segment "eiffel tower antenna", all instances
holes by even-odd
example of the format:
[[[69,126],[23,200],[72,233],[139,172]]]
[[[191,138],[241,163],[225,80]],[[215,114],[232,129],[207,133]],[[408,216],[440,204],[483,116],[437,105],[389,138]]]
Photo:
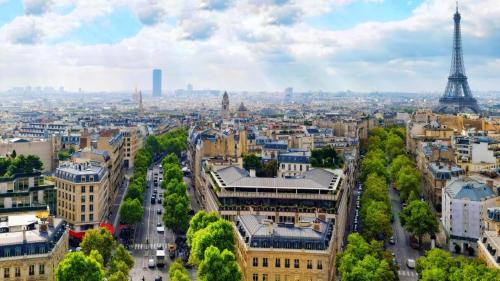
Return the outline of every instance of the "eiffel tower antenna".
[[[454,34],[453,38],[452,61],[450,69],[450,74],[448,78],[448,82],[444,94],[440,99],[437,111],[443,113],[455,114],[465,112],[470,112],[479,113],[479,107],[476,100],[472,95],[465,72],[463,57],[461,30],[461,16],[458,9],[458,0],[456,3],[456,12],[454,15]]]

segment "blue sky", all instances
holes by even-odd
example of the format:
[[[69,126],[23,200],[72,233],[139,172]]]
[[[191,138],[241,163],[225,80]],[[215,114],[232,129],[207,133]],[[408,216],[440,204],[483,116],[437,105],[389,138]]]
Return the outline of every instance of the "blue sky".
[[[113,91],[128,91],[136,86],[146,90],[151,88],[151,69],[163,68],[165,87],[170,91],[191,83],[197,88],[210,88],[234,90],[281,90],[290,85],[298,90],[344,91],[443,91],[450,64],[452,21],[455,5],[454,0],[189,0],[98,0],[94,1],[74,0],[0,0],[0,91],[16,86],[62,86],[68,89],[77,89]],[[472,90],[498,90],[497,73],[500,73],[500,7],[497,0],[462,0],[460,4],[463,19],[465,62]]]

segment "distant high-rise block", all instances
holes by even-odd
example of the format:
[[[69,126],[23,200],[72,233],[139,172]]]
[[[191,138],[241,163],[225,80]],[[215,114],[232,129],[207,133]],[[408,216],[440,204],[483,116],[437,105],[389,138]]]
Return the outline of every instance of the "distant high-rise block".
[[[153,72],[153,96],[158,96],[158,97],[162,95],[162,89],[161,91],[162,85],[162,73],[161,69],[154,69]]]

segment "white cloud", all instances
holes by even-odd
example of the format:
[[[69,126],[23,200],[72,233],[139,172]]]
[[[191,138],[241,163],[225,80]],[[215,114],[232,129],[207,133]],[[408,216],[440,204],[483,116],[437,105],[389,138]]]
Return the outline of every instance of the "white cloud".
[[[387,22],[366,22],[345,30],[329,30],[312,27],[303,19],[334,12],[336,7],[347,4],[355,0],[259,0],[233,1],[223,9],[210,9],[196,0],[175,1],[167,0],[144,1],[142,5],[126,0],[74,1],[75,8],[64,16],[51,11],[39,16],[22,16],[0,28],[0,86],[5,87],[26,84],[46,83],[71,89],[82,87],[91,90],[122,90],[139,86],[146,89],[150,88],[150,70],[155,67],[164,68],[167,89],[175,89],[191,82],[198,88],[217,88],[259,90],[281,89],[291,84],[299,90],[317,89],[330,90],[441,90],[449,68],[451,42],[453,3],[439,0],[426,0],[407,19]],[[465,59],[473,89],[487,89],[496,86],[493,78],[498,72],[499,41],[500,9],[497,0],[481,0],[480,5],[474,0],[463,0],[462,9],[465,48],[470,43],[479,44],[466,48]],[[127,7],[134,11],[144,24],[149,25],[134,36],[113,44],[83,46],[65,43],[49,44],[50,40],[58,39],[88,22],[110,15],[118,7]],[[53,0],[56,5],[73,0]],[[156,15],[155,9],[163,11]]]
[[[23,0],[23,4],[25,13],[28,15],[41,15],[49,11],[51,7],[52,3],[53,4],[51,0]]]

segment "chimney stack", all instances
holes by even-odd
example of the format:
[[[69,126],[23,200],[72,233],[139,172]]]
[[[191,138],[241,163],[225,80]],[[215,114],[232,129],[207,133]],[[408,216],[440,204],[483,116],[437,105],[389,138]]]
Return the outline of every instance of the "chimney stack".
[[[250,177],[255,178],[256,176],[256,170],[254,169],[250,169],[249,174],[250,172]]]

